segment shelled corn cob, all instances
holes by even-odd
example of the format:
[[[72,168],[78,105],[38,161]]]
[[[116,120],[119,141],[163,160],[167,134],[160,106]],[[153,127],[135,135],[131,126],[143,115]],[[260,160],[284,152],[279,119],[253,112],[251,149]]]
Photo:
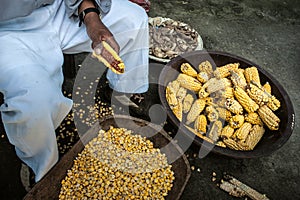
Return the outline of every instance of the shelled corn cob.
[[[100,130],[98,135],[87,144],[82,152],[77,157],[71,169],[67,171],[67,175],[62,181],[62,185],[58,199],[164,199],[173,186],[174,174],[171,168],[172,166],[167,163],[167,159],[165,155],[160,153],[159,149],[153,147],[153,143],[140,135],[133,135],[131,131],[123,128],[117,128],[112,127],[107,131]]]
[[[185,88],[184,92],[182,92],[177,97],[167,88],[166,93],[166,97],[170,107],[177,116],[180,116],[180,121],[184,123],[186,127],[197,135],[220,146],[230,148],[236,150],[253,150],[263,136],[266,128],[270,130],[279,130],[280,120],[274,112],[280,108],[280,102],[275,96],[271,94],[272,88],[268,82],[262,84],[260,78],[258,69],[254,66],[248,67],[242,70],[239,63],[229,63],[223,66],[217,66],[214,70],[210,61],[205,61],[194,67],[188,63],[183,63],[180,67],[181,72],[176,79],[170,82],[169,85],[178,85],[177,88]],[[176,108],[184,107],[180,110]],[[222,125],[220,130],[220,121]]]

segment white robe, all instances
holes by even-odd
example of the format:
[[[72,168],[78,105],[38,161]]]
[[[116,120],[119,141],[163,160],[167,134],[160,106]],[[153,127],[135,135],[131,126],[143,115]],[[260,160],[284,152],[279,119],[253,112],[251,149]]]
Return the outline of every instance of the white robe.
[[[61,91],[63,80],[62,66],[63,62],[63,53],[91,52],[91,42],[86,33],[85,26],[78,28],[78,19],[69,18],[63,0],[56,0],[53,4],[37,9],[28,16],[14,19],[0,23],[0,90],[4,95],[4,103],[0,108],[3,123],[10,143],[15,145],[16,152],[20,159],[33,169],[36,176],[34,180],[39,181],[55,164],[58,160],[58,152],[55,131],[72,107],[72,100],[64,97]],[[148,90],[148,17],[143,9],[127,0],[112,0],[112,4],[109,12],[102,16],[102,21],[111,31],[120,46],[120,54],[127,68],[125,74],[117,75],[109,71],[107,75],[111,87],[118,91],[140,93]]]

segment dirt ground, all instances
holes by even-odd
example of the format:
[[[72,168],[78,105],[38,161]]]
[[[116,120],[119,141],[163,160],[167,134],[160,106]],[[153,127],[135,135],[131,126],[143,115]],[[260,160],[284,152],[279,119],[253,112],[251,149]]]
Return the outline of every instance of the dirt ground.
[[[207,156],[201,159],[197,157],[199,147],[193,145],[186,151],[192,170],[192,174],[181,198],[185,200],[209,199],[236,199],[218,188],[217,184],[224,172],[231,174],[243,182],[272,199],[299,199],[300,174],[300,158],[299,154],[300,150],[299,123],[300,103],[299,88],[300,82],[299,78],[300,70],[298,63],[300,63],[300,2],[292,0],[284,1],[275,0],[265,1],[259,0],[255,1],[247,0],[153,0],[149,16],[153,17],[158,16],[167,17],[187,23],[197,30],[202,37],[205,49],[223,51],[243,57],[259,65],[274,76],[283,86],[291,99],[296,115],[295,127],[292,135],[284,146],[269,156],[251,159],[237,159],[226,157],[211,153]],[[21,184],[19,175],[21,163],[15,155],[13,147],[9,143],[4,131],[0,129],[0,178],[0,199],[22,199],[26,192]],[[158,66],[163,68],[163,64],[152,63],[149,71],[156,71]],[[77,60],[82,61],[87,54],[77,55]],[[72,80],[66,80],[66,87],[71,87]],[[155,99],[155,93],[153,89],[150,93]]]

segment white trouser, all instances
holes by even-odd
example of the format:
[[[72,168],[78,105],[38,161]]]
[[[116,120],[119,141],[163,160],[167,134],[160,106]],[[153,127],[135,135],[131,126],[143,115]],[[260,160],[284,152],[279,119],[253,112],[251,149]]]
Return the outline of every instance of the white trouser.
[[[28,16],[0,23],[0,90],[4,95],[4,103],[0,108],[3,123],[10,142],[14,145],[19,158],[32,168],[36,176],[36,181],[40,180],[58,160],[58,153],[55,130],[70,110],[72,106],[72,101],[64,97],[61,91],[63,80],[62,68],[63,60],[63,53],[91,52],[91,42],[86,34],[85,27],[78,28],[78,20],[68,18],[65,12],[65,6],[62,0],[58,0],[52,5],[41,7]],[[127,0],[113,0],[110,12],[102,18],[103,23],[110,29],[120,46],[120,54],[127,66],[125,75],[116,75],[110,72],[106,75],[115,90],[123,92],[145,92],[148,88],[148,23],[147,16],[143,9]]]

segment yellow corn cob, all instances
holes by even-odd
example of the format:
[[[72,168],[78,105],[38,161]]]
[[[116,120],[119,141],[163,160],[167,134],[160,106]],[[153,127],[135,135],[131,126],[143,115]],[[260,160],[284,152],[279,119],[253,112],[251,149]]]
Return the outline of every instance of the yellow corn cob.
[[[239,66],[239,63],[229,63],[229,64],[219,67],[218,66],[214,72],[215,77],[219,79],[227,77],[230,75],[230,70],[237,70]]]
[[[212,78],[202,86],[204,87],[202,88],[207,88],[206,91],[210,94],[215,92],[226,88],[226,87],[230,87],[231,85],[231,83],[229,79],[225,78],[220,79]]]
[[[269,82],[266,82],[263,86],[264,89],[267,93],[271,94],[271,89],[272,91],[271,86],[269,83]]]
[[[266,126],[271,130],[278,130],[279,128],[280,119],[279,119],[267,105],[263,105],[258,109],[258,113],[260,117]]]
[[[226,121],[229,121],[232,116],[232,113],[228,110],[226,108],[218,107],[216,109],[218,112],[219,117],[222,119]]]
[[[231,119],[230,117],[229,124],[230,126],[235,129],[239,128],[243,125],[244,121],[244,116],[242,115],[237,115],[233,116]]]
[[[258,143],[261,139],[264,134],[265,130],[263,127],[264,126],[254,125],[252,128],[252,129],[248,135],[245,141],[245,144],[250,148],[248,149],[253,150]]]
[[[235,86],[242,87],[240,88],[245,89],[247,85],[246,80],[243,73],[244,70],[242,69],[238,69],[236,70],[231,70],[230,72],[231,76],[230,77],[233,84]]]
[[[195,77],[197,77],[197,73],[198,74],[196,70],[188,63],[182,63],[180,68],[182,72],[183,73],[190,76]]]
[[[188,113],[194,101],[194,97],[190,94],[187,94],[183,100],[183,113]]]
[[[216,144],[216,145],[221,147],[226,148],[226,146],[224,142],[222,141],[218,141]]]
[[[258,70],[254,65],[253,67],[249,67],[245,69],[244,73],[247,83],[251,83],[249,82],[253,81],[259,85],[261,85],[259,74]]]
[[[214,141],[207,137],[198,132],[194,129],[190,127],[185,125],[186,128],[196,135],[202,139],[207,141],[211,143],[214,143]]]
[[[188,111],[187,120],[186,124],[188,125],[193,122],[195,121],[195,120],[200,114],[204,109],[205,107],[205,100],[201,99],[196,99],[198,100],[195,100],[191,107],[189,113]]]
[[[222,128],[221,134],[220,137],[223,138],[231,138],[233,136],[234,132],[234,127],[233,129],[230,125],[226,125],[226,126]]]
[[[200,63],[198,67],[200,72],[204,72],[207,73],[207,74],[210,78],[213,74],[213,68],[210,62],[209,61],[205,61],[201,63]]]
[[[180,100],[182,102],[185,97],[187,93],[187,89],[186,89],[182,87],[180,87],[176,94],[176,96],[179,102]]]
[[[214,100],[214,98],[210,97],[206,97],[201,99],[205,100],[206,104],[206,105],[210,105],[214,106],[215,105]]]
[[[176,80],[169,82],[167,86],[172,88],[175,94],[176,94],[180,87],[180,83]]]
[[[269,101],[270,95],[261,89],[251,82],[248,85],[247,89],[246,90],[250,98],[254,100],[257,104],[261,106],[262,105],[266,104]]]
[[[209,77],[207,73],[205,72],[201,72],[197,74],[197,79],[202,83],[204,83],[208,81],[209,79]]]
[[[218,111],[212,106],[207,106],[205,110],[206,110],[207,117],[210,122],[214,122],[214,121],[218,120],[219,116]]]
[[[240,103],[237,100],[229,98],[227,100],[226,98],[225,106],[228,110],[235,114],[242,114],[243,112],[243,108]]]
[[[248,148],[244,143],[239,143],[234,140],[230,138],[227,138],[223,140],[223,141],[227,147],[231,148],[229,149],[238,150],[243,150],[241,151],[249,150],[249,146]]]
[[[258,104],[256,104],[254,100],[251,99],[248,95],[243,89],[239,87],[235,87],[234,90],[234,94],[236,98],[238,101],[247,112],[254,112],[259,108]]]
[[[263,126],[263,123],[261,119],[257,113],[255,112],[251,112],[253,113],[247,113],[245,116],[245,121],[246,121],[254,125],[258,125]]]
[[[227,87],[223,90],[218,91],[222,93],[221,94],[222,97],[227,99],[228,98],[234,98],[233,88],[231,87]]]
[[[223,126],[221,121],[217,120],[218,121],[215,121],[209,131],[208,136],[211,139],[215,142],[216,142],[221,134],[222,129],[222,125]]]
[[[180,73],[177,78],[176,80],[180,83],[181,87],[183,87],[187,89],[192,91],[197,92],[201,89],[201,85],[200,81],[199,81],[196,79],[192,77],[185,74]]]
[[[176,99],[176,94],[173,89],[172,87],[167,86],[166,89],[166,99],[168,103],[172,110],[173,107],[177,106],[178,102],[177,97]]]
[[[206,90],[206,88],[202,87],[201,88],[198,93],[199,98],[205,98],[209,96],[209,94]]]
[[[249,133],[252,128],[252,125],[250,123],[246,122],[244,123],[243,123],[241,127],[237,129],[233,135],[233,137],[238,139],[238,140],[243,142],[244,141],[245,141]]]
[[[206,133],[207,120],[205,116],[206,115],[199,115],[196,119],[194,126],[194,127],[198,132],[202,133]]]
[[[280,101],[274,96],[272,95],[269,99],[268,103],[267,104],[267,105],[272,111],[276,111],[281,105]]]
[[[172,110],[174,114],[180,122],[181,120],[182,122],[182,106],[183,108],[182,103],[181,101],[178,101],[178,104],[172,108]]]

